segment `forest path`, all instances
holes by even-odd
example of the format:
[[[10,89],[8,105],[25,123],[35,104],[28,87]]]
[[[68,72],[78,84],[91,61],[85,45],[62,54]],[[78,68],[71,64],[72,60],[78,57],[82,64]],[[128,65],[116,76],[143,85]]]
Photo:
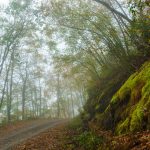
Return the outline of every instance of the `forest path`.
[[[33,121],[33,123],[31,122],[28,124],[12,131],[8,132],[6,130],[6,134],[4,135],[5,134],[0,134],[0,150],[8,150],[12,148],[13,146],[22,142],[48,129],[51,128],[55,127],[55,126],[63,123],[67,121],[65,120],[48,120],[44,119],[46,120],[39,120]],[[4,130],[3,132],[5,132]]]

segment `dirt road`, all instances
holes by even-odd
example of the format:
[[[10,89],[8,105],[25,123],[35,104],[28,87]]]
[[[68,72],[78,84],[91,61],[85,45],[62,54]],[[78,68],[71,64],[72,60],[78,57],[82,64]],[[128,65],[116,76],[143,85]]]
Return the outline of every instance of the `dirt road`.
[[[18,129],[18,130],[13,131],[9,133],[9,132],[7,133],[6,131],[6,135],[1,136],[0,134],[0,150],[10,150],[12,146],[13,146],[20,143],[21,142],[44,131],[50,128],[56,127],[55,126],[60,124],[66,122],[66,120],[37,120],[38,121],[34,121],[33,123]]]

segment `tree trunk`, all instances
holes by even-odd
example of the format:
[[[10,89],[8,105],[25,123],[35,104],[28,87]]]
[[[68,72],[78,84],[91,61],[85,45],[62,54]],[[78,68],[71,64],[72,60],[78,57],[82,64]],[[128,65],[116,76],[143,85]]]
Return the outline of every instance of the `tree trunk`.
[[[58,72],[57,77],[57,117],[60,118],[60,76]]]
[[[26,85],[28,76],[27,73],[27,69],[26,71],[26,75],[24,80],[23,81],[22,95],[22,120],[26,119],[25,118],[25,107],[26,93]]]
[[[12,99],[12,95],[13,81],[14,66],[14,51],[13,49],[11,56],[11,68],[10,83],[10,88],[8,82],[7,83],[7,111],[8,123],[12,122],[11,121],[11,111]]]
[[[114,13],[119,16],[121,17],[130,23],[131,23],[132,20],[127,17],[127,16],[120,12],[116,10],[112,7],[106,2],[105,2],[102,0],[93,0],[103,5],[104,6],[113,13]]]

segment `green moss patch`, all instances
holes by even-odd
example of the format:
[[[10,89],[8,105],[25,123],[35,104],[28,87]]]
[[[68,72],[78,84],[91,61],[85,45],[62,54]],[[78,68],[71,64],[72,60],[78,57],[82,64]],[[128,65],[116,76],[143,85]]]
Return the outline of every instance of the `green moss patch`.
[[[146,62],[138,71],[129,77],[129,78],[124,84],[116,93],[113,97],[108,108],[106,109],[110,109],[110,111],[113,117],[114,125],[115,130],[117,134],[120,134],[130,132],[128,131],[134,132],[150,128],[147,126],[145,129],[144,124],[148,124],[149,124],[150,112],[150,66],[150,62]]]
[[[127,118],[122,122],[120,122],[117,126],[116,130],[116,134],[121,135],[119,134],[127,133],[129,130],[129,126],[130,122],[129,118]]]

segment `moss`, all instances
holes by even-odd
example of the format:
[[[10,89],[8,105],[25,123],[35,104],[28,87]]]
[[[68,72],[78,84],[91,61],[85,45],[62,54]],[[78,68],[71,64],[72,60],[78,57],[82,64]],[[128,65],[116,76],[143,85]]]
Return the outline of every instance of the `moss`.
[[[100,108],[100,104],[98,104],[95,106],[95,110],[98,111]]]
[[[130,98],[131,93],[131,89],[127,87],[125,88],[121,91],[119,91],[119,99],[124,100],[129,100]]]
[[[141,92],[140,101],[137,103],[133,112],[131,115],[130,131],[133,132],[138,131],[143,129],[143,122],[144,112],[145,108],[147,110],[149,110],[150,98],[150,79],[148,80],[147,80],[146,84],[143,84]],[[132,102],[134,98],[136,98],[132,96]],[[135,87],[133,91],[132,89],[133,92],[131,93],[133,93],[135,89]],[[140,91],[138,91],[139,93],[137,94],[140,94]],[[132,94],[132,95],[136,95],[134,94],[136,93]]]
[[[146,63],[141,67],[140,71],[135,73],[129,77],[129,78],[120,89],[115,95],[112,100],[113,102],[114,97],[118,96],[117,95],[119,96],[120,95],[121,97],[122,93],[126,93],[126,91],[130,90],[128,89],[132,90],[138,86],[140,87],[142,87],[138,85],[143,85],[143,82],[150,82],[150,62],[148,62]]]
[[[129,101],[131,93],[131,89],[127,87],[126,87],[123,89],[119,90],[119,92],[113,96],[113,97],[110,104],[111,104],[112,107],[115,107],[116,104],[116,106],[121,104],[125,104]]]
[[[140,81],[135,80],[137,81],[134,83],[134,87],[131,88],[131,92],[130,97],[128,97],[129,98],[128,101],[129,99],[128,107],[130,107],[137,104],[142,98],[142,93],[141,95],[142,91],[143,86],[144,88],[145,82],[141,80],[142,81],[138,80]],[[126,99],[127,102],[127,98]]]
[[[137,131],[142,130],[142,122],[144,114],[143,109],[144,111],[143,107],[143,103],[142,102],[138,104],[137,105],[131,116],[130,129],[131,132],[133,132]]]
[[[125,133],[129,131],[135,132],[143,129],[143,125],[144,109],[150,110],[150,66],[150,62],[146,62],[141,68],[141,69],[129,77],[129,78],[113,97],[110,103],[109,108],[110,109],[111,108],[115,120],[114,120],[116,128],[116,133],[119,134]],[[129,121],[129,118],[131,118],[131,121]],[[149,114],[150,114],[150,112],[149,110]],[[150,119],[150,115],[149,116]]]
[[[144,64],[138,71],[131,75],[128,79],[116,93],[112,96],[111,101],[110,99],[111,88],[107,88],[105,87],[106,90],[102,90],[104,91],[98,96],[96,101],[91,101],[90,105],[93,109],[95,113],[94,114],[95,120],[98,121],[100,127],[107,129],[115,129],[116,134],[121,134],[130,132],[134,132],[142,130],[150,129],[150,61]],[[106,101],[106,99],[108,100],[106,104],[102,101]],[[84,116],[86,118],[90,118],[85,115]],[[111,86],[108,83],[107,86]],[[144,127],[145,125],[146,123],[146,128]],[[115,88],[115,86],[112,87]],[[143,111],[146,110],[146,112]]]
[[[125,121],[119,123],[116,129],[116,134],[118,135],[126,133],[129,131],[129,126],[130,122],[129,118],[126,118]]]
[[[115,125],[119,123],[121,121],[119,120],[124,120],[124,117],[125,119],[127,115],[126,106],[127,106],[130,99],[131,91],[131,89],[127,87],[122,90],[118,91],[116,95],[115,94],[110,104],[110,109],[111,115],[113,119],[114,125],[114,129],[115,127]]]
[[[112,99],[110,103],[111,105],[115,105],[119,100],[119,98],[118,94],[115,94]]]
[[[142,91],[142,95],[144,99],[148,99],[150,95],[150,80],[148,80],[146,84],[143,88]]]

